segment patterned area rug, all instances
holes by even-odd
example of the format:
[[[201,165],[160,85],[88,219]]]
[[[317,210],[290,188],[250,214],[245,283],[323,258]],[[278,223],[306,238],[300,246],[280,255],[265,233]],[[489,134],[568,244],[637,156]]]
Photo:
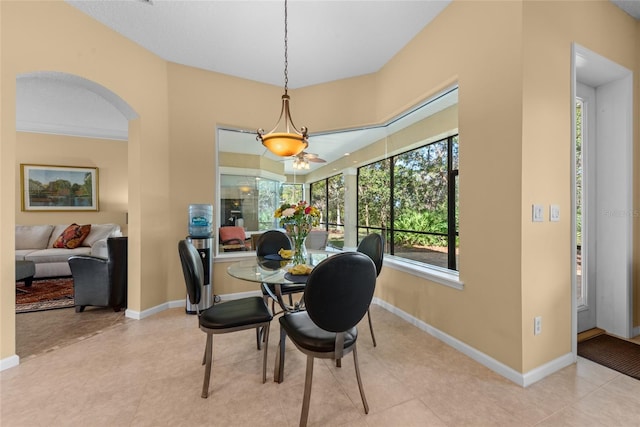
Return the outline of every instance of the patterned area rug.
[[[640,380],[640,345],[608,335],[603,334],[579,343],[578,344],[578,355],[585,358],[634,378]]]
[[[32,285],[28,287],[24,286],[24,282],[20,281],[16,282],[16,313],[22,313],[72,307],[74,306],[73,281],[72,277],[62,277],[64,278],[42,279],[33,280]]]

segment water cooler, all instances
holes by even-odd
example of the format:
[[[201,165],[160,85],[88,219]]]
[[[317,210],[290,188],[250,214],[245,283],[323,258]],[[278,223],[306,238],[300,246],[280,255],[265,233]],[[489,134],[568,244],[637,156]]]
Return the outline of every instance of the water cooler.
[[[186,312],[189,314],[195,314],[212,306],[214,299],[212,282],[213,272],[213,256],[212,252],[213,248],[212,225],[213,208],[212,205],[198,204],[193,204],[189,206],[189,234],[186,239],[191,242],[200,255],[203,264],[204,278],[204,283],[201,292],[201,298],[199,304],[195,305],[190,303],[188,295],[186,299]]]
[[[201,299],[198,305],[191,304],[188,297],[186,299],[186,312],[189,314],[196,314],[197,310],[201,311],[212,306],[214,298],[212,282],[213,268],[213,259],[212,255],[213,239],[212,237],[201,237],[187,236],[187,240],[191,242],[199,253],[203,264],[204,278],[204,285],[201,291]]]

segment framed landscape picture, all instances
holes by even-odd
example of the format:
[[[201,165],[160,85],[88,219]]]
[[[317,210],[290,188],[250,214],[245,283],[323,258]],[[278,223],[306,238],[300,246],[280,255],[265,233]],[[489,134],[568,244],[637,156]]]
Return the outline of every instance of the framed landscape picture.
[[[21,164],[21,195],[23,211],[98,211],[98,168],[92,167],[76,167]]]

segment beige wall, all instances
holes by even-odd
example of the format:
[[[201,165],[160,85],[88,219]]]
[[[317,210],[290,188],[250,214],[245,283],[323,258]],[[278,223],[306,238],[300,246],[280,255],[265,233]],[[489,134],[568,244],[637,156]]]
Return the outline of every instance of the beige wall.
[[[125,234],[126,232],[126,214],[128,207],[128,169],[127,142],[123,141],[18,132],[16,136],[16,218],[16,224],[62,224],[75,222],[80,224],[93,223],[118,223]],[[99,212],[26,212],[21,210],[20,164],[40,164],[64,166],[98,167]]]
[[[134,310],[143,310],[167,301],[167,233],[169,197],[168,189],[168,112],[166,62],[130,42],[63,2],[2,1],[0,5],[1,13],[1,27],[0,119],[1,125],[0,160],[1,167],[0,200],[17,201],[17,134],[15,130],[15,108],[16,78],[21,74],[39,71],[56,71],[80,76],[104,86],[125,100],[140,117],[130,123],[128,150],[129,254],[133,261],[129,273],[129,307]],[[20,208],[12,203],[2,203],[0,227],[0,279],[3,285],[0,289],[0,360],[15,355],[15,299],[13,286],[14,270],[14,228],[16,213]]]
[[[518,372],[526,372],[571,351],[570,236],[568,214],[558,223],[531,224],[528,219],[531,201],[560,204],[562,212],[570,213],[570,51],[574,41],[635,71],[634,105],[638,112],[639,24],[608,2],[483,2],[455,1],[377,74],[290,91],[296,124],[308,126],[312,132],[361,126],[384,121],[456,81],[459,85],[461,278],[466,286],[461,292],[388,268],[381,275],[376,295],[406,312],[482,352]],[[140,117],[130,123],[128,153],[130,264],[130,309],[141,311],[185,296],[175,244],[185,233],[185,213],[190,203],[214,203],[215,128],[218,123],[243,128],[269,127],[280,107],[281,88],[172,64],[167,64],[61,2],[1,2],[0,7],[2,45],[0,118],[2,122],[0,150],[0,199],[16,201],[15,77],[21,73],[46,70],[71,72],[103,85],[126,100]],[[0,209],[0,320],[0,359],[14,355],[13,285],[13,229],[17,208],[4,203]],[[228,280],[223,263],[216,264],[215,277],[226,282],[215,290],[216,294],[253,289],[252,285]],[[534,314],[545,317],[545,333],[534,338],[531,325]],[[634,123],[636,160],[638,151],[638,118]]]
[[[639,100],[637,59],[640,54],[639,23],[621,10],[607,2],[555,2],[548,4],[541,2],[524,2],[523,78],[522,181],[522,210],[528,213],[532,203],[559,204],[566,220],[571,212],[570,176],[571,150],[571,87],[570,76],[572,43],[576,42],[634,71],[636,88],[634,97],[635,125],[634,152],[638,153],[638,104]],[[522,325],[523,337],[523,368],[527,371],[569,350],[571,335],[571,311],[562,309],[571,303],[571,280],[572,268],[569,240],[571,233],[570,222],[533,224],[527,215],[522,215],[522,287],[523,309]],[[538,315],[544,316],[545,333],[535,338],[532,333],[533,318]],[[640,306],[635,305],[636,326]],[[634,258],[636,267],[640,256],[637,251]],[[637,296],[638,278],[636,274],[634,281]],[[639,223],[636,216],[633,227],[637,230]]]

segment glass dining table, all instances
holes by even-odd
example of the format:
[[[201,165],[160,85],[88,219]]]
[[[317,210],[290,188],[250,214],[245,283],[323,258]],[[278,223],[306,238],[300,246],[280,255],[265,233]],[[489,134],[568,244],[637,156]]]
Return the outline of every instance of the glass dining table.
[[[299,309],[299,306],[292,306],[285,303],[283,299],[281,290],[283,285],[298,284],[305,284],[308,275],[293,275],[289,271],[293,266],[292,260],[283,259],[276,255],[269,255],[265,256],[258,256],[231,264],[227,269],[228,274],[235,278],[260,284],[264,290],[272,296],[278,303],[284,311],[293,311]],[[305,264],[311,267],[314,267],[323,260],[339,252],[332,251],[314,250],[308,250]],[[268,288],[262,284],[269,284],[273,285],[274,293]]]

